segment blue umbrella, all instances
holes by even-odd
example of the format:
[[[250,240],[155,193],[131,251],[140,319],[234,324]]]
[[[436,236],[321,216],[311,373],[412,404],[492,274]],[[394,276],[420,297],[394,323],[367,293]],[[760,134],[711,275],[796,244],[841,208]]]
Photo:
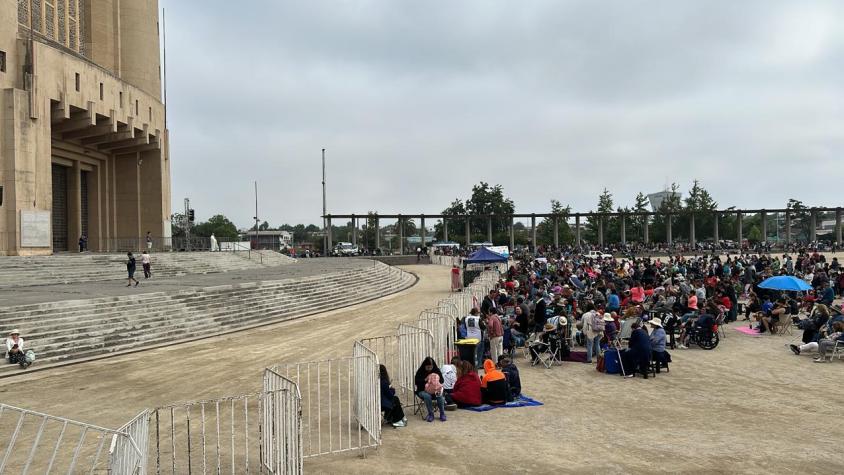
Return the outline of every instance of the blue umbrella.
[[[764,281],[759,284],[759,288],[788,291],[803,291],[812,290],[811,286],[801,279],[791,276],[775,276],[764,280]]]

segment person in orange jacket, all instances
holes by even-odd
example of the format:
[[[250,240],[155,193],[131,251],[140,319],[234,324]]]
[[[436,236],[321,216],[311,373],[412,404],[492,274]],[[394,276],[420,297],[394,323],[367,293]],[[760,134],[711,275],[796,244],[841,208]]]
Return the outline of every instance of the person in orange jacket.
[[[481,382],[481,387],[483,402],[489,404],[505,404],[510,397],[510,392],[506,377],[496,366],[491,359],[484,360],[484,369],[485,373]]]

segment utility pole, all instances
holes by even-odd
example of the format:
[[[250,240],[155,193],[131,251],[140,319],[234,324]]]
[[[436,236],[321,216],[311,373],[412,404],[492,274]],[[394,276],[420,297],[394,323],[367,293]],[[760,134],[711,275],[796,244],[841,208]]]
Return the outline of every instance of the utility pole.
[[[327,213],[326,200],[325,156],[325,147],[322,150],[322,192],[323,216],[324,244],[323,255],[327,255],[329,251],[328,246],[329,234],[328,236],[329,231],[327,225],[328,221],[326,217]]]

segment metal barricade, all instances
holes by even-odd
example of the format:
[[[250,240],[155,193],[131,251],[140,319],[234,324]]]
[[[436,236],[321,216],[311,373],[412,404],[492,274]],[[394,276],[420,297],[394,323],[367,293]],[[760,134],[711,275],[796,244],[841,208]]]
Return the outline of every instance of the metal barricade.
[[[261,473],[263,466],[261,443],[264,432],[264,420],[263,416],[268,399],[272,400],[273,393],[260,392],[216,399],[187,402],[160,407],[152,411],[151,418],[155,443],[155,474],[170,473],[174,474],[198,472]]]
[[[456,350],[455,344],[457,339],[456,326],[455,320],[448,314],[441,312],[437,309],[428,309],[421,312],[419,318],[416,323],[416,326],[428,330],[432,336],[432,352],[430,355],[441,365],[447,363]]]
[[[113,466],[112,453],[116,447],[125,445],[131,454],[126,456],[122,473],[129,474],[139,473],[142,454],[126,432],[110,429],[12,406],[0,403],[0,467],[0,473],[90,473],[107,470]]]
[[[292,381],[279,374],[276,368],[264,370],[263,386],[264,392],[262,421],[261,456],[262,466],[275,474],[303,474],[303,463],[301,437],[301,397],[298,386]]]
[[[398,381],[403,390],[411,394],[415,394],[415,383],[414,379],[416,370],[425,358],[432,355],[434,347],[433,337],[430,331],[410,324],[403,323],[398,326],[397,333],[399,359],[398,357],[399,368]]]
[[[304,458],[368,448],[377,446],[381,436],[375,437],[358,422],[353,403],[357,386],[356,378],[360,376],[371,382],[367,372],[356,373],[358,365],[372,364],[371,354],[361,356],[356,356],[283,365],[279,366],[278,373],[283,374],[298,385],[302,399],[302,452]],[[378,388],[378,382],[374,381],[375,387]]]
[[[379,371],[379,363],[376,353],[357,340],[353,346],[354,368],[354,386],[355,414],[359,423],[368,434],[369,440],[364,443],[360,441],[361,447],[381,444],[381,409]]]
[[[148,461],[150,410],[145,410],[119,429],[120,432],[124,433],[128,436],[115,438],[110,449],[110,473],[117,474],[125,474],[138,473],[142,475],[147,473]]]

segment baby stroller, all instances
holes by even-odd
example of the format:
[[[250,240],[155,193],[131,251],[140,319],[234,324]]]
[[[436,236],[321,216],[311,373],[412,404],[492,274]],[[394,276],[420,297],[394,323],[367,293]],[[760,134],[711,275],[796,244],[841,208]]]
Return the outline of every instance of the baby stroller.
[[[718,326],[713,315],[703,314],[689,328],[688,336],[689,344],[693,343],[705,350],[711,350],[718,346],[720,340],[718,332]]]

